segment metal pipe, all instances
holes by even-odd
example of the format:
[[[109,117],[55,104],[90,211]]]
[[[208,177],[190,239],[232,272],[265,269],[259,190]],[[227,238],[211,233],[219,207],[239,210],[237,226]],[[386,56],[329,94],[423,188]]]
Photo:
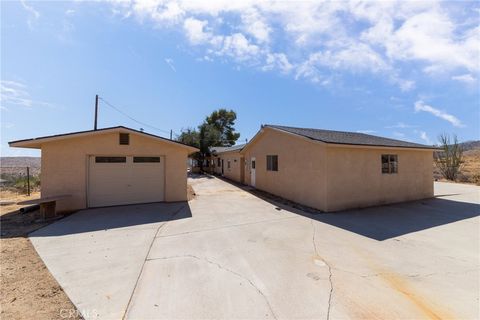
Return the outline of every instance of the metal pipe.
[[[40,208],[40,205],[38,204],[34,205],[28,206],[27,207],[23,207],[19,209],[20,213],[22,213],[22,214],[37,210]]]

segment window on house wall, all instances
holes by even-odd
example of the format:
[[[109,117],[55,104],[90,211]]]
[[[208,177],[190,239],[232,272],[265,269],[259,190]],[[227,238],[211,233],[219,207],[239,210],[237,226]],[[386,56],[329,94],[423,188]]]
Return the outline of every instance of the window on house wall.
[[[129,134],[127,133],[119,133],[119,144],[122,145],[129,145]]]
[[[221,159],[219,158],[217,158],[217,164],[220,168],[221,164]]]
[[[230,160],[227,160],[227,168],[230,169],[231,168],[231,164]]]
[[[278,171],[278,155],[267,155],[267,171]]]
[[[382,174],[389,174],[398,173],[398,157],[399,156],[395,155],[383,154],[385,155],[381,155],[382,170]]]

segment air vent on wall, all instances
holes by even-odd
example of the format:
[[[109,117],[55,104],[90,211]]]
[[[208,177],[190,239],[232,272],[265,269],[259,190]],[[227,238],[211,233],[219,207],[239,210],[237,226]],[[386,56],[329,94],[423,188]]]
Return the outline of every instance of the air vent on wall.
[[[119,144],[122,145],[129,145],[129,134],[127,133],[119,133]]]

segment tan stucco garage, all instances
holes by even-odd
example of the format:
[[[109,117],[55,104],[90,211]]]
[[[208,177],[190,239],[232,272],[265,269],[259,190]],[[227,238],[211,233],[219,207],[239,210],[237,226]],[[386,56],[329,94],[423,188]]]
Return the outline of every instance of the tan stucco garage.
[[[245,158],[245,183],[254,187],[282,197],[327,212],[427,198],[433,197],[433,148],[429,146],[359,133],[268,125],[264,125],[256,135],[240,152]]]
[[[88,207],[95,207],[165,201],[187,201],[187,158],[189,154],[197,151],[197,149],[174,141],[125,127],[120,126],[109,128],[64,134],[10,142],[10,147],[17,147],[41,149],[42,154],[41,165],[41,198],[69,195],[70,197],[61,200],[56,204],[59,211],[82,209]]]

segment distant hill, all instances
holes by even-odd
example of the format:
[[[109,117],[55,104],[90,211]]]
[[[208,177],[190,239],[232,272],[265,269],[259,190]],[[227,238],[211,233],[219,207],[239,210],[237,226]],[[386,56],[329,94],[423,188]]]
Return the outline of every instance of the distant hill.
[[[480,149],[480,140],[475,140],[477,141],[468,141],[460,143],[461,146],[463,147],[464,151],[479,149]]]
[[[41,157],[0,157],[0,171],[2,174],[24,174],[26,171],[25,167],[30,167],[30,175],[37,175],[40,173],[41,163]]]
[[[0,165],[3,166],[21,166],[25,167],[27,166],[36,168],[40,168],[41,162],[41,158],[39,157],[0,157]]]

